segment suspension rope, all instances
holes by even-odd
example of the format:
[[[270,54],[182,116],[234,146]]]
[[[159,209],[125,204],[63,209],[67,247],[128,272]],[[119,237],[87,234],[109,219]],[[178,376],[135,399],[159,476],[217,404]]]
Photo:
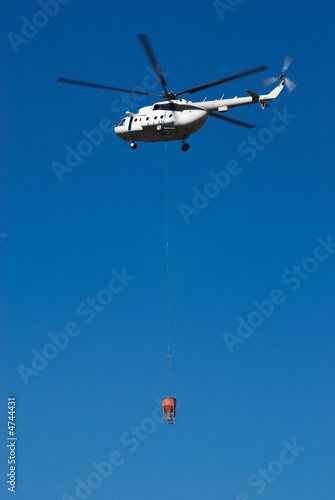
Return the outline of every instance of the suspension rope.
[[[168,352],[167,355],[165,371],[164,383],[162,397],[163,400],[165,390],[167,375],[170,369],[173,389],[174,394],[176,394],[174,380],[173,374],[174,370],[174,366],[173,366],[170,352]]]
[[[165,387],[166,383],[167,375],[170,369],[173,387],[174,394],[175,392],[175,388],[173,374],[174,368],[172,362],[170,351],[170,312],[169,289],[169,242],[168,219],[168,178],[167,155],[167,143],[165,143],[165,177],[166,199],[166,259],[167,265],[166,269],[167,273],[167,319],[168,349],[166,362],[164,382],[163,393],[162,398],[164,395]]]
[[[169,234],[168,229],[168,187],[167,164],[167,143],[165,143],[165,174],[166,196],[166,251],[167,273],[167,318],[168,340],[168,354],[170,350],[170,315],[169,292],[169,246],[168,238]]]

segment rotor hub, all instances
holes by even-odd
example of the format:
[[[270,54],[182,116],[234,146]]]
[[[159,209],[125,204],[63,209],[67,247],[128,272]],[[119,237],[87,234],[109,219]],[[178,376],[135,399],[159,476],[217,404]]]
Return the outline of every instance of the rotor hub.
[[[164,96],[165,100],[169,101],[172,100],[176,99],[177,98],[176,94],[172,91],[166,92],[164,92]]]

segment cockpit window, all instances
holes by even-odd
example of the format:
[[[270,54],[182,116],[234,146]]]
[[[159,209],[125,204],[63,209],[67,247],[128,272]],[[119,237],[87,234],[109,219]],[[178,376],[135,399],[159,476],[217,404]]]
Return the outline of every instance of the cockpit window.
[[[125,125],[126,118],[123,118],[119,124],[119,126],[121,126]]]

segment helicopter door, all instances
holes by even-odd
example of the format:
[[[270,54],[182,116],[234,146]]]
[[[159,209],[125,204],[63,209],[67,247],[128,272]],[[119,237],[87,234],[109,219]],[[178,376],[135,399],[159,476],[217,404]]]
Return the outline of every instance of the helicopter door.
[[[132,130],[131,129],[131,127],[133,119],[133,114],[131,114],[129,120],[128,127],[128,131]]]

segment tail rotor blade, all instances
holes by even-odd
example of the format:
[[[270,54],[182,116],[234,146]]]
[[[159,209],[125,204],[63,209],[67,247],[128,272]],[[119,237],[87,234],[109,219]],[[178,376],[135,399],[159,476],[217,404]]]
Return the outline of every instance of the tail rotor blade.
[[[297,84],[291,80],[285,77],[285,84],[289,92],[291,92],[296,88]]]
[[[284,60],[284,64],[282,69],[282,73],[285,73],[287,69],[288,69],[292,62],[293,61],[293,57],[287,56],[286,56]]]
[[[264,79],[263,78],[263,83],[264,87],[265,87],[273,83],[274,82],[278,81],[279,78],[277,77],[272,77]]]

